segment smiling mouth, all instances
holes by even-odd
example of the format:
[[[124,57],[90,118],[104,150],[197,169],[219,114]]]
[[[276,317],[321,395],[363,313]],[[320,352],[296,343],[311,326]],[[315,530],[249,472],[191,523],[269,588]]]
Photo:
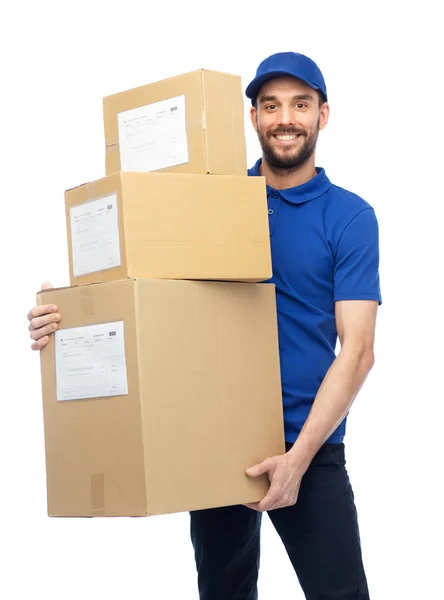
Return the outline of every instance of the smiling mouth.
[[[300,137],[301,137],[301,134],[273,134],[274,138],[281,142],[290,142],[294,141]]]

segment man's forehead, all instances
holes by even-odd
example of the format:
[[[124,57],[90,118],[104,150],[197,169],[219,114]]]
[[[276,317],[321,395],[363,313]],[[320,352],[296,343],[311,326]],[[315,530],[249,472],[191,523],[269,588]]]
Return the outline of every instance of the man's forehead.
[[[316,97],[316,92],[304,82],[291,76],[279,76],[268,81],[263,84],[259,91],[258,96],[259,102],[263,96],[276,96],[280,94],[291,95],[298,95],[300,94],[309,95],[315,99]]]

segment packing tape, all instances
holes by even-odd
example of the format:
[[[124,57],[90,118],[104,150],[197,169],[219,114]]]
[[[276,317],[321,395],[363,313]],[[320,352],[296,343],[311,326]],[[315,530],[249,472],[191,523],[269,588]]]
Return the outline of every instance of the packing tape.
[[[81,303],[82,311],[84,315],[94,315],[95,311],[94,306],[94,302],[92,296],[92,292],[91,288],[85,287],[81,292]]]
[[[105,501],[104,478],[104,474],[102,473],[91,475],[91,508],[92,516],[105,516]]]

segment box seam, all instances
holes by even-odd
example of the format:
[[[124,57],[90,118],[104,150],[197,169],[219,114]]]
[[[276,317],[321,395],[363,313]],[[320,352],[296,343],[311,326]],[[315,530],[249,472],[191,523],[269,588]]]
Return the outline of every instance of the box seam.
[[[205,74],[205,70],[202,69],[200,73],[201,77],[201,96],[202,120],[202,124],[204,136],[204,159],[206,175],[210,173],[209,156],[208,141],[208,137],[206,125],[206,93]]]
[[[137,361],[137,378],[138,382],[140,419],[141,426],[142,446],[143,474],[144,479],[145,503],[144,511],[149,514],[148,497],[149,499],[148,488],[147,469],[145,453],[145,437],[144,416],[142,408],[142,394],[141,371],[141,361],[139,332],[137,325],[137,319],[139,312],[139,287],[138,282],[136,279],[133,284],[134,294],[134,313],[136,321],[135,334]]]

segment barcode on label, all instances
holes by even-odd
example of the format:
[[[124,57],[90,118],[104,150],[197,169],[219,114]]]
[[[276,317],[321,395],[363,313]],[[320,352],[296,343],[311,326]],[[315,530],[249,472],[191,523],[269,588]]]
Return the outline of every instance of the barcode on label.
[[[110,331],[109,334],[109,336],[116,336],[116,331]]]
[[[172,107],[170,109],[171,112],[178,110],[178,107],[176,106]]]
[[[107,209],[110,210],[112,209],[112,204],[108,205],[107,204]]]

